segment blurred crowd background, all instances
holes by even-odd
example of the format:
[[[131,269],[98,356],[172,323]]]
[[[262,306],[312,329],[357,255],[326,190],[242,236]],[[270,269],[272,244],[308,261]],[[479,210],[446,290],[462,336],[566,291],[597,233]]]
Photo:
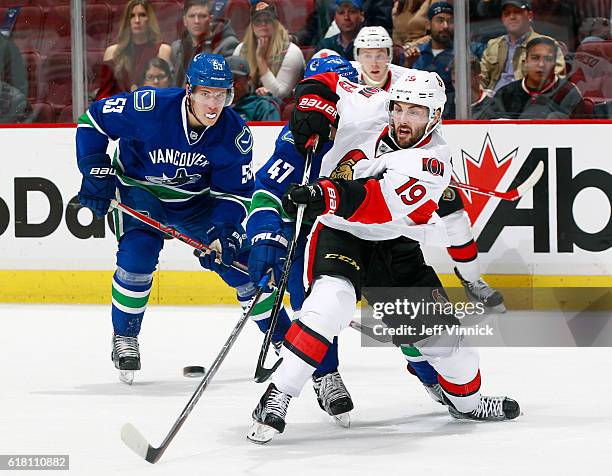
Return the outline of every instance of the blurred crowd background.
[[[269,0],[262,2],[243,0],[85,0],[77,10],[70,0],[0,0],[0,123],[70,123],[92,101],[143,86],[164,87],[183,87],[185,69],[194,55],[203,51],[224,54],[234,75],[236,92],[233,106],[248,121],[275,121],[288,119],[293,107],[292,90],[302,77],[306,63],[319,50],[329,50],[359,63],[362,81],[377,87],[387,88],[396,66],[437,71],[445,82],[449,99],[444,117],[450,119],[611,119],[612,77],[611,0],[465,0],[469,19],[467,80],[470,90],[468,118],[455,113],[454,85],[457,79],[453,40],[457,20],[452,1],[410,0]],[[391,47],[354,49],[354,42],[364,27],[383,27],[366,31],[389,39]],[[73,104],[77,84],[85,81],[84,100]],[[74,61],[82,61],[85,79],[77,79]],[[74,38],[72,25],[82,24],[83,36]]]

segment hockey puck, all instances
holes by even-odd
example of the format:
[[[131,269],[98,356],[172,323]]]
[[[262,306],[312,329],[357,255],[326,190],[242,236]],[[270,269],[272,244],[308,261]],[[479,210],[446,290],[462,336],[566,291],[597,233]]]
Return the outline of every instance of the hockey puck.
[[[205,368],[202,366],[187,366],[183,368],[183,375],[186,377],[195,378],[199,378],[204,376],[205,372]]]

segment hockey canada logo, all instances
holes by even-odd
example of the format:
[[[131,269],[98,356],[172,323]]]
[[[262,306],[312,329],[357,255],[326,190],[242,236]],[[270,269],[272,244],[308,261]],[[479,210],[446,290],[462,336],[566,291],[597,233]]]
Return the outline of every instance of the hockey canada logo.
[[[478,184],[480,187],[496,191],[512,162],[518,156],[518,147],[505,155],[500,157],[495,149],[488,133],[487,133],[478,156],[473,156],[463,149],[461,151],[461,162],[455,165],[456,169],[453,173],[453,177],[459,181],[474,184]],[[462,189],[458,191],[462,196],[465,207],[472,223],[475,223],[491,197],[484,195],[474,193]],[[463,177],[457,177],[456,172],[463,173]]]

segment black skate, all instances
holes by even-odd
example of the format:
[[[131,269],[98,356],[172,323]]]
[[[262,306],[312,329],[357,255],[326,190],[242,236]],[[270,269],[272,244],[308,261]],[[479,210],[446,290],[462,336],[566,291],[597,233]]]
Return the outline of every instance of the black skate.
[[[498,291],[490,287],[482,278],[474,282],[470,282],[466,281],[455,266],[454,270],[461,283],[465,290],[466,295],[469,300],[476,303],[479,302],[483,303],[487,310],[499,313],[505,313],[506,311],[502,294]]]
[[[331,416],[332,416],[337,423],[346,428],[350,427],[350,417],[349,413],[354,407],[351,397],[345,386],[339,373],[340,372],[334,371],[319,377],[313,377],[313,388],[315,392],[319,406]]]
[[[432,399],[436,402],[446,406],[447,404],[446,400],[445,400],[441,386],[438,384],[430,385],[423,383],[424,388]]]
[[[449,405],[449,412],[453,418],[480,421],[498,421],[515,419],[520,413],[520,406],[516,401],[507,397],[501,397],[481,396],[478,406],[474,411],[467,413],[460,412],[451,405]]]
[[[120,372],[119,378],[123,382],[131,385],[134,378],[134,371],[141,369],[140,355],[138,341],[138,337],[129,337],[117,335],[113,335],[111,359],[113,360],[115,366]]]
[[[278,390],[273,383],[270,383],[252,414],[253,422],[252,426],[248,433],[247,438],[254,443],[259,444],[264,444],[268,442],[278,433],[283,433],[286,424],[285,420],[288,406],[291,396]]]

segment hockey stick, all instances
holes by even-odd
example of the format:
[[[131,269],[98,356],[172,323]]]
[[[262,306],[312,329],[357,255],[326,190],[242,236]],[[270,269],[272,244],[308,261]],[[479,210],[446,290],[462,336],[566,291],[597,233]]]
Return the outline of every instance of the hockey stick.
[[[387,343],[392,342],[392,337],[386,334],[380,335],[375,333],[373,328],[362,324],[359,322],[353,320],[349,323],[349,327],[374,340],[383,343]]]
[[[449,185],[452,187],[471,191],[475,193],[496,197],[504,200],[515,201],[522,197],[523,195],[534,187],[540,179],[544,171],[544,164],[540,160],[529,177],[515,189],[504,192],[486,189],[475,185],[463,183],[452,180]]]
[[[283,298],[288,282],[293,256],[297,243],[303,219],[305,209],[305,205],[299,205],[297,209],[297,214],[295,222],[295,230],[294,235],[287,252],[287,255],[280,280],[277,288],[277,292],[271,313],[269,326],[264,337],[258,360],[254,378],[255,382],[261,383],[266,381],[278,367],[282,361],[282,358],[278,359],[270,369],[264,367],[265,362],[271,341],[272,335],[278,319],[278,314],[283,302]],[[306,185],[309,179],[313,158],[319,139],[318,135],[313,134],[306,143],[306,154],[304,170],[301,185]]]
[[[122,210],[129,215],[146,224],[166,234],[183,242],[199,251],[207,251],[211,249],[210,247],[203,244],[196,240],[191,238],[172,227],[164,224],[144,214],[139,212],[116,200],[111,200],[111,207]],[[244,274],[248,274],[247,266],[235,261],[230,266]]]
[[[154,464],[159,460],[186,420],[224,360],[243,328],[251,313],[267,286],[270,276],[268,274],[263,277],[258,286],[258,290],[248,307],[243,313],[217,356],[178,418],[175,422],[159,447],[153,447],[131,423],[124,424],[121,430],[121,438],[124,443],[137,454],[150,463]]]

